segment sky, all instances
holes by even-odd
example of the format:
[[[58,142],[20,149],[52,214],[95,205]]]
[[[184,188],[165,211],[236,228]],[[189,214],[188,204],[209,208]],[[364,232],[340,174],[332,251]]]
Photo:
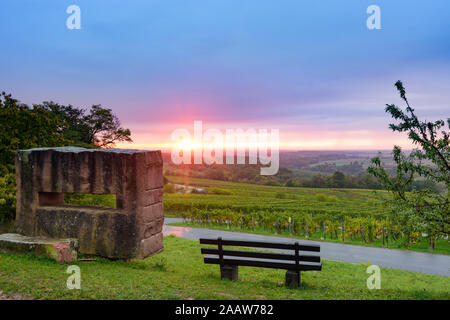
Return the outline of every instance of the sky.
[[[295,150],[392,150],[393,144],[410,147],[404,135],[389,131],[388,124],[392,121],[384,111],[385,103],[402,104],[393,85],[399,79],[404,82],[410,102],[419,115],[430,121],[450,117],[450,2],[446,0],[423,1],[335,0],[308,1],[266,0],[195,0],[128,1],[106,0],[87,1],[77,0],[30,1],[20,0],[1,0],[0,8],[0,90],[10,93],[22,102],[29,104],[51,101],[87,108],[96,103],[112,109],[132,133],[133,145],[119,143],[119,147],[166,148],[171,144],[171,133],[178,128],[185,128],[192,132],[194,120],[202,120],[204,129],[251,128],[280,129],[280,148]],[[379,5],[381,13],[381,29],[369,30],[366,25],[368,5]],[[69,5],[79,5],[81,12],[81,30],[71,30],[66,27]]]

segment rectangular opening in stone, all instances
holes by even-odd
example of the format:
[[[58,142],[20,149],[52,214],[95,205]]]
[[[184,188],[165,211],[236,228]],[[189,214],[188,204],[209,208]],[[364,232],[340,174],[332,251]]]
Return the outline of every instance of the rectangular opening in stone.
[[[117,208],[116,199],[116,194],[98,194],[76,193],[64,193],[64,202],[62,203],[74,205],[89,206],[99,206],[113,208],[113,209]]]
[[[55,205],[59,205],[64,204],[64,194],[59,192],[39,192],[39,205],[42,206]]]

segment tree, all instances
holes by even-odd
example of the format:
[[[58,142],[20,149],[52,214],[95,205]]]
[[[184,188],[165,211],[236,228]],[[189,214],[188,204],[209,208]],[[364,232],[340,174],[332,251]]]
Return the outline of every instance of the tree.
[[[55,114],[62,120],[64,125],[60,128],[60,132],[66,137],[71,140],[73,145],[85,147],[97,147],[104,148],[113,147],[115,143],[124,141],[128,142],[132,142],[130,130],[121,127],[118,117],[113,113],[111,109],[103,108],[99,105],[93,105],[87,115],[85,109],[76,108],[71,105],[65,106],[52,102],[44,102],[39,106],[48,110]]]
[[[25,149],[44,146],[49,147],[61,146],[70,141],[61,134],[60,129],[63,125],[63,121],[57,116],[42,106],[36,105],[31,108],[15,99],[9,94],[2,92],[0,96],[0,175],[3,175],[14,170],[14,158],[16,150],[21,149]]]
[[[331,176],[332,184],[335,187],[345,187],[345,182],[346,178],[344,174],[342,172],[338,171],[337,171]]]
[[[103,108],[99,105],[93,105],[91,108],[90,113],[84,118],[89,128],[89,133],[88,137],[89,141],[99,147],[110,147],[114,146],[116,142],[120,142],[124,141],[128,142],[132,142],[130,130],[128,129],[122,128],[118,117],[113,113],[111,109],[107,109]]]
[[[393,148],[393,157],[396,166],[394,176],[389,175],[378,157],[372,159],[368,172],[376,177],[380,178],[384,187],[391,192],[393,196],[389,203],[390,207],[400,221],[404,231],[408,236],[410,232],[426,232],[430,240],[430,247],[434,248],[436,237],[449,236],[450,212],[449,202],[450,186],[450,159],[449,132],[445,128],[446,123],[442,120],[431,122],[419,120],[414,111],[410,106],[406,96],[406,91],[401,81],[397,81],[395,85],[402,99],[406,105],[405,111],[393,104],[387,104],[385,111],[398,121],[398,124],[389,124],[392,130],[398,132],[407,132],[409,138],[415,147],[407,156],[398,145]],[[414,178],[419,176],[438,184],[445,185],[443,192],[437,192],[428,188],[410,191]],[[450,119],[447,119],[447,126],[450,130]]]

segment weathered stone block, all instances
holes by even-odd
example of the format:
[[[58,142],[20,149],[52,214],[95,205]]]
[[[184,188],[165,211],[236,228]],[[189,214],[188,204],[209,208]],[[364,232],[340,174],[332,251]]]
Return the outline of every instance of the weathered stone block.
[[[48,239],[41,237],[28,237],[17,234],[9,233],[9,234],[0,234],[0,252],[17,253],[28,253],[47,258],[53,259],[60,263],[69,263],[77,259],[78,251],[78,240],[74,239]]]
[[[157,203],[161,203],[163,199],[163,192],[162,188],[157,188],[159,189],[145,190],[140,192],[137,196],[137,205],[140,207],[144,207]]]
[[[161,233],[162,231],[164,219],[162,218],[161,218],[147,224],[146,223],[144,237],[147,238],[148,238],[158,233]]]
[[[163,237],[162,233],[157,233],[149,238],[142,240],[141,239],[140,245],[138,251],[137,258],[141,258],[145,257],[161,252],[163,249]]]
[[[43,236],[53,238],[63,238],[67,237],[79,239],[81,253],[94,254],[111,258],[129,258],[138,257],[143,258],[162,250],[162,236],[161,232],[163,219],[162,190],[163,181],[161,152],[126,149],[89,149],[74,147],[64,147],[60,148],[40,148],[25,150],[19,150],[16,154],[17,205],[15,226],[16,232],[29,236]],[[102,209],[91,206],[69,206],[64,204],[64,193],[116,194],[116,209]]]
[[[149,223],[157,219],[158,219],[162,218],[164,214],[162,201],[158,203],[154,204],[144,207],[142,207],[138,208],[138,221],[145,224]]]

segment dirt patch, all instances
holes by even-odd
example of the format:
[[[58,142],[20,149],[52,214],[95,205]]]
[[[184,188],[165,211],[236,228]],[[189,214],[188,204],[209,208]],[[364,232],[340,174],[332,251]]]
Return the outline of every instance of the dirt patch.
[[[14,293],[10,295],[5,294],[1,289],[0,291],[0,300],[32,300],[32,298],[26,296],[19,293]]]

